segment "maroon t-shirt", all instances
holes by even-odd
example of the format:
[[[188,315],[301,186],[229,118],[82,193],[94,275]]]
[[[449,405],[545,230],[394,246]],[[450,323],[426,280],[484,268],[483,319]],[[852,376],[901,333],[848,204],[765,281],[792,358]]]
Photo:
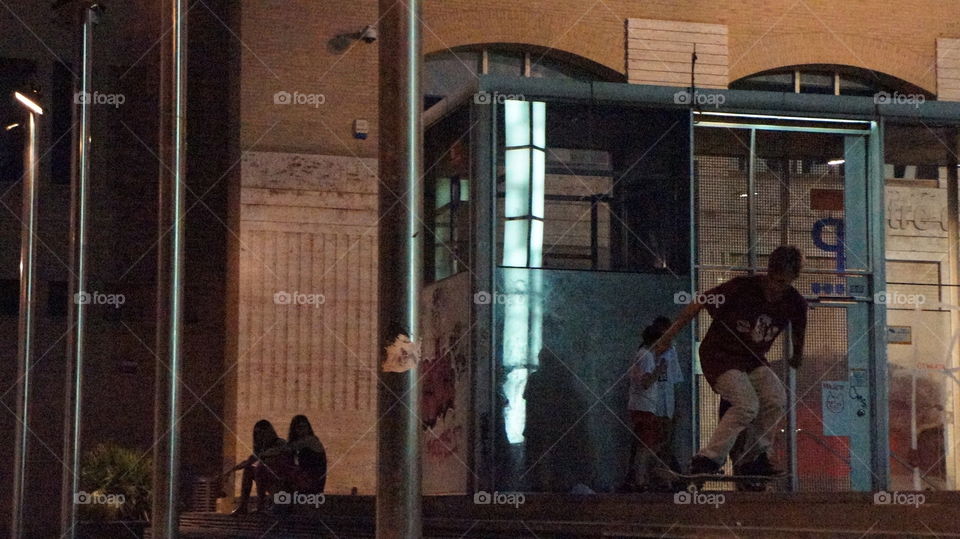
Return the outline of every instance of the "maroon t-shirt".
[[[781,331],[791,322],[796,330],[804,334],[806,323],[807,302],[795,288],[790,287],[777,302],[768,302],[763,295],[760,283],[761,275],[734,278],[706,292],[705,296],[708,300],[705,306],[713,320],[700,347],[699,354],[703,372],[708,382],[713,385],[718,377],[726,371],[733,369],[749,372],[757,367],[767,365],[766,354]],[[708,301],[720,298],[724,301]]]

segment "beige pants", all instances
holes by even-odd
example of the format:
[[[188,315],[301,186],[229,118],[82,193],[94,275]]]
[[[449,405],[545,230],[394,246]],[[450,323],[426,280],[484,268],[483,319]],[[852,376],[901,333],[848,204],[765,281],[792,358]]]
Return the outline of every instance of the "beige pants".
[[[728,370],[718,378],[712,389],[724,399],[731,403],[731,407],[723,416],[708,443],[698,453],[722,465],[725,461],[739,434],[746,429],[748,434],[741,460],[745,463],[751,462],[762,454],[770,452],[778,424],[784,416],[786,395],[783,383],[768,366],[757,367],[749,373],[738,370]]]

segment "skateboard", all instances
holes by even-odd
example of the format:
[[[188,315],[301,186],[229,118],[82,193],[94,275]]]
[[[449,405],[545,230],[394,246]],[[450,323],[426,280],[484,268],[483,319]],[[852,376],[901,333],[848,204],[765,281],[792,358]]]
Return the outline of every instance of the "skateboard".
[[[735,484],[737,490],[750,491],[765,491],[770,486],[779,481],[783,481],[789,478],[788,473],[783,473],[775,475],[735,475],[713,474],[683,474],[671,472],[673,479],[687,484],[687,491],[693,491],[702,490],[705,483],[710,482]]]

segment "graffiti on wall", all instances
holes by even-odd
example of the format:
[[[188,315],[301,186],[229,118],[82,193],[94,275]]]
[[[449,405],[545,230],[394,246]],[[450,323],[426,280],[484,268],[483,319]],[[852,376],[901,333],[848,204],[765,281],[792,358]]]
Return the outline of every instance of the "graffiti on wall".
[[[425,494],[449,494],[465,492],[467,481],[467,437],[470,414],[469,352],[470,344],[469,318],[470,314],[470,295],[466,288],[469,282],[467,274],[459,274],[426,287],[423,296],[423,354],[420,365],[420,413],[422,433],[423,465],[423,489]]]

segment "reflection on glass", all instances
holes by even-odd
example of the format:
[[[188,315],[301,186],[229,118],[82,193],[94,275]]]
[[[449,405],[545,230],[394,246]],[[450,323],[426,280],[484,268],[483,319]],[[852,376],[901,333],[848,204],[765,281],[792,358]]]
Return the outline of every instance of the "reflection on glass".
[[[960,283],[957,279],[959,269],[954,247],[958,241],[956,228],[949,225],[958,218],[949,201],[957,192],[957,142],[960,132],[957,128],[889,123],[886,127],[884,144],[886,221],[885,219],[887,289],[885,293],[887,324],[887,354],[889,365],[889,409],[891,490],[956,489],[957,453],[951,449],[957,444],[957,429],[952,419],[959,410],[957,390],[960,384],[960,317]]]
[[[543,227],[542,217],[543,205],[545,124],[546,120],[545,104],[540,102],[511,101],[505,102],[505,185],[503,255],[503,265],[522,267],[539,267],[542,261]],[[509,278],[503,292],[507,302],[504,307],[505,315],[503,358],[506,380],[503,388],[507,401],[504,413],[508,441],[513,444],[522,442],[525,417],[525,405],[522,397],[527,375],[526,365],[536,366],[540,343],[541,311],[536,307],[540,295],[539,276],[529,280]]]

